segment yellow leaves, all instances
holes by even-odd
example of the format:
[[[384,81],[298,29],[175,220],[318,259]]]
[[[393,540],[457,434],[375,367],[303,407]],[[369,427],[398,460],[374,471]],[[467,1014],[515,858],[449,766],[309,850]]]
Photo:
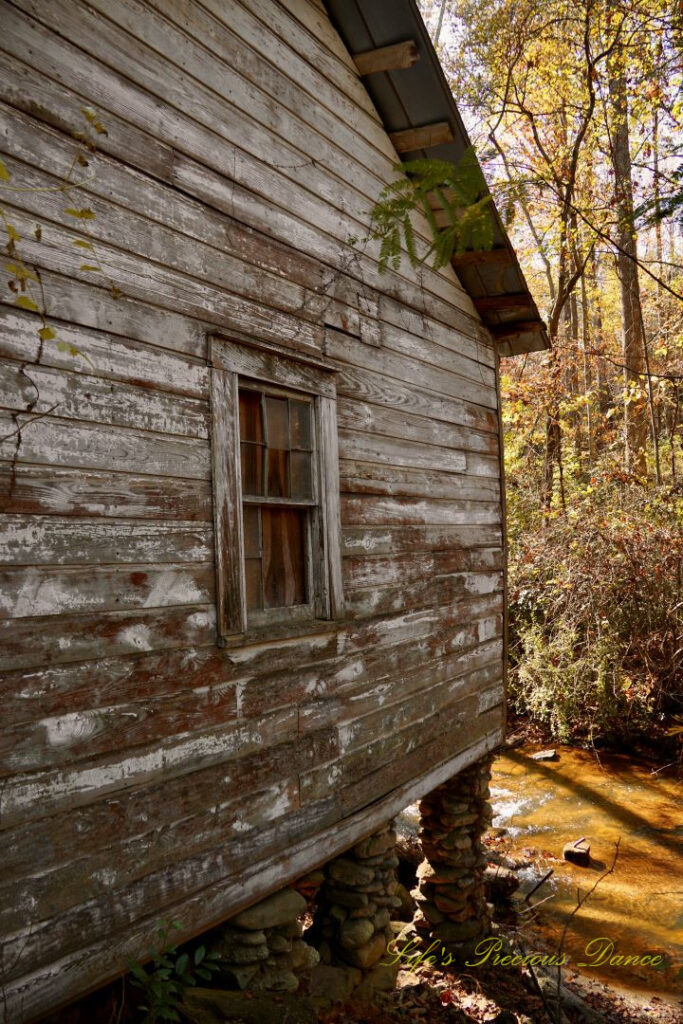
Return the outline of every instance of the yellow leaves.
[[[26,295],[19,295],[15,300],[15,304],[21,308],[35,312],[40,312],[38,304],[33,299]]]
[[[57,348],[60,352],[64,352],[69,354],[74,357],[82,354],[78,348],[74,345],[62,340],[57,343]]]
[[[0,181],[11,181],[11,175],[4,162],[0,158]]]
[[[108,134],[99,118],[98,112],[93,107],[87,106],[83,106],[81,109],[82,114],[97,134],[104,135]]]
[[[87,272],[101,272],[101,267],[97,265],[83,263],[79,267],[80,270]]]
[[[65,213],[70,216],[80,220],[94,220],[96,215],[90,208],[78,208],[70,207],[65,209]]]
[[[21,261],[16,263],[8,263],[4,264],[4,269],[11,277],[20,282],[31,281],[38,283],[38,278],[35,272],[28,267]]]
[[[5,225],[5,229],[9,239],[10,243],[21,241],[21,237],[19,233],[11,223],[7,222]]]
[[[72,244],[76,247],[89,250],[93,249],[92,243],[86,240],[82,239],[73,240]]]
[[[39,329],[38,333],[41,341],[48,341],[52,340],[57,336],[55,331],[52,327],[46,326]]]

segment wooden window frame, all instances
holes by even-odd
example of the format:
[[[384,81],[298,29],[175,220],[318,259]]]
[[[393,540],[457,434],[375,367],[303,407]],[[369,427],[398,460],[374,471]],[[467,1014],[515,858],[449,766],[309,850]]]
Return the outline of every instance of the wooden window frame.
[[[330,364],[297,352],[246,340],[214,335],[209,338],[209,361],[211,369],[212,448],[215,545],[217,580],[217,631],[220,644],[265,633],[303,632],[313,623],[339,619],[344,612],[341,560],[341,540],[335,370]],[[247,613],[243,527],[243,501],[240,464],[239,387],[248,387],[274,394],[302,395],[312,401],[314,426],[313,469],[315,507],[312,505],[308,567],[310,604]]]

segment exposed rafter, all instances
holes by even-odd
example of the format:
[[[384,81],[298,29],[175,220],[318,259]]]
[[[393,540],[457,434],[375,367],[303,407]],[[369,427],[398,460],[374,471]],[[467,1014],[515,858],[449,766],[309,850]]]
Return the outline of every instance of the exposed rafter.
[[[356,54],[354,59],[358,72],[362,76],[383,71],[394,71],[408,68],[413,66],[419,58],[419,52],[416,44],[412,39],[392,45],[386,46]]]

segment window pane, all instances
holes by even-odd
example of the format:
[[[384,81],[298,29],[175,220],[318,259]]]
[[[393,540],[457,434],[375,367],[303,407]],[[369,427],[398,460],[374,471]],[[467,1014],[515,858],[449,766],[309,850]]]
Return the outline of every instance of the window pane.
[[[287,400],[270,396],[266,396],[265,402],[266,406],[266,431],[267,443],[269,448],[285,450],[289,448],[288,405]]]
[[[269,448],[267,452],[268,464],[268,496],[273,497],[289,497],[288,466],[288,452],[281,450]]]
[[[244,495],[263,495],[263,446],[255,444],[242,442],[241,446],[241,461],[242,487]]]
[[[290,455],[291,489],[291,497],[303,499],[311,499],[313,495],[311,463],[311,454],[308,452],[292,451]]]
[[[243,506],[244,543],[245,558],[259,558],[261,554],[260,532],[259,521],[259,508],[252,506]]]
[[[263,436],[261,406],[261,396],[259,392],[240,390],[239,395],[240,429],[240,437],[242,441],[251,441],[259,443],[263,443]]]
[[[257,558],[246,558],[245,563],[246,599],[247,609],[249,611],[259,610],[263,608],[261,576],[261,570],[262,566],[261,559]]]
[[[301,510],[285,509],[273,509],[262,507],[263,568],[264,604],[266,608],[283,607],[306,603],[305,537],[307,512]]]
[[[312,448],[311,439],[311,404],[307,402],[303,402],[295,400],[290,400],[290,415],[291,447],[299,449],[309,450]]]

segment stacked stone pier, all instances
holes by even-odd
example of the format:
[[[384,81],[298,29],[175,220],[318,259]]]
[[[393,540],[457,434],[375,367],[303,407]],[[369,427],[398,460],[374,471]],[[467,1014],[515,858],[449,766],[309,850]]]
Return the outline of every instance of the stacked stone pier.
[[[418,907],[413,923],[416,933],[432,940],[437,939],[455,956],[467,956],[480,939],[491,933],[491,913],[484,894],[484,871],[486,860],[480,837],[492,819],[489,799],[490,759],[486,758],[460,773],[428,794],[420,803],[420,840],[424,858],[417,870],[418,886],[412,893]]]
[[[237,988],[274,992],[295,992],[299,987],[301,976],[317,964],[319,959],[317,951],[302,940],[303,926],[298,918],[306,911],[306,900],[292,888],[284,888],[232,918],[219,929],[210,948],[217,957],[223,971]]]

